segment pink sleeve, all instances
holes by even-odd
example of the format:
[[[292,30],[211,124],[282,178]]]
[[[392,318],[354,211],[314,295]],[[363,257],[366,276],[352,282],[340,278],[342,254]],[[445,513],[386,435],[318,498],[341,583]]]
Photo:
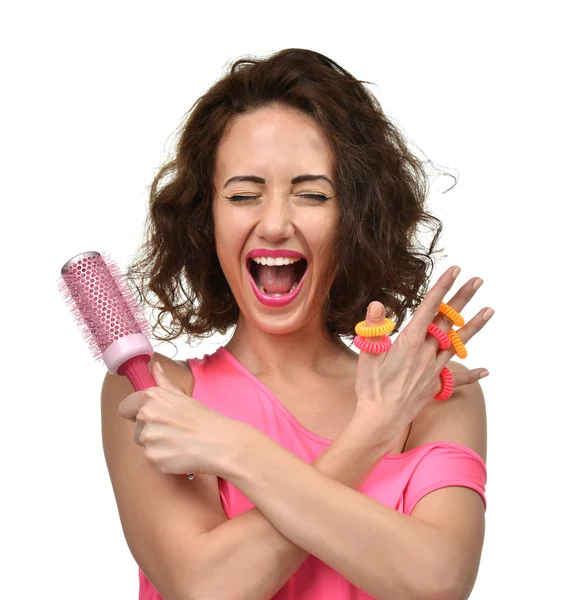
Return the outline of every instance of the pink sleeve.
[[[420,460],[412,474],[404,490],[403,506],[405,514],[410,515],[416,504],[423,496],[437,489],[452,486],[463,486],[474,490],[481,496],[485,511],[487,507],[485,495],[485,486],[487,479],[487,472],[486,465],[480,456],[471,449],[465,446],[449,442],[435,442]]]

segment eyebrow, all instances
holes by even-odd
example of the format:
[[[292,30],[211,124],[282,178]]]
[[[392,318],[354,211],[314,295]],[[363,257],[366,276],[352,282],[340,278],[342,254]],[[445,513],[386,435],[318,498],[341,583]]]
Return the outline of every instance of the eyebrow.
[[[292,185],[306,181],[315,181],[321,179],[325,180],[333,187],[334,187],[333,183],[327,176],[323,175],[317,175],[305,174],[294,177],[290,180]],[[242,176],[235,176],[226,181],[223,188],[226,188],[230,183],[237,182],[249,181],[255,183],[265,184],[265,179],[261,177],[252,175],[244,175]]]

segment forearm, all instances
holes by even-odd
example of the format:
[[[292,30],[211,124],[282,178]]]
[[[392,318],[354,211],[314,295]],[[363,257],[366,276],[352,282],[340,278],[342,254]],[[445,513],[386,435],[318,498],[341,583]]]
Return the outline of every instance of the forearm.
[[[310,554],[297,546],[275,528],[256,507],[239,516],[231,519],[213,530],[202,535],[202,542],[198,544],[202,556],[200,573],[194,576],[200,583],[200,597],[209,599],[226,598],[254,600],[270,599],[293,575]],[[342,484],[354,488],[359,488],[372,470],[389,450],[382,445],[369,442],[363,432],[359,422],[354,420],[346,429],[312,464],[313,468]]]
[[[283,584],[309,553],[314,555],[356,586],[376,598],[413,599],[435,597],[445,588],[447,575],[446,566],[453,558],[450,554],[450,546],[440,532],[429,524],[402,514],[336,481],[260,434],[263,439],[257,440],[257,452],[248,452],[227,479],[247,496],[279,532],[306,553],[302,555],[299,551],[280,544],[281,538],[275,537],[276,543],[272,545],[277,557],[287,556],[290,560],[288,573],[281,571],[273,589],[265,596],[255,596],[268,598]],[[254,564],[248,574],[251,579],[260,578],[261,569]],[[279,568],[277,563],[264,562],[265,568],[274,570]],[[242,545],[236,544],[234,551]]]

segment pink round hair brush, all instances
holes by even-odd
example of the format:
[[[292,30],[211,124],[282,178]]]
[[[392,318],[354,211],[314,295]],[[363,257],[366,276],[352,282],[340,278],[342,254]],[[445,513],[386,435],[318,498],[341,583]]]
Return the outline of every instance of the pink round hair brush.
[[[149,340],[150,329],[119,268],[109,256],[102,256],[99,252],[91,251],[79,254],[67,261],[62,268],[58,286],[79,327],[94,357],[98,362],[102,359],[111,374],[118,374],[127,377],[136,392],[157,385],[148,369],[148,364],[154,352]],[[194,475],[181,475],[193,480]]]

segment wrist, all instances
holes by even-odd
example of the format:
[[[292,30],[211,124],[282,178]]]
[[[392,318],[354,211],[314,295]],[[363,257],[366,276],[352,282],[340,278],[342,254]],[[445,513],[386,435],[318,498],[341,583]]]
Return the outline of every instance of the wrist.
[[[376,449],[381,451],[389,446],[395,435],[395,427],[390,426],[379,412],[378,408],[374,405],[365,403],[361,403],[356,406],[355,412],[350,422],[345,431],[350,435],[359,435],[362,439],[362,443]],[[390,448],[386,451],[388,452],[393,449]]]
[[[390,436],[385,425],[378,420],[373,418],[367,411],[362,412],[357,411],[339,438],[339,442],[348,447],[354,448],[356,452],[365,452],[380,458],[384,457],[392,448],[390,445]]]
[[[313,463],[314,467],[330,478],[335,480],[344,485],[357,489],[361,487],[373,470],[390,450],[380,437],[371,432],[365,432],[369,421],[353,418],[341,434]]]
[[[218,475],[225,480],[230,481],[239,476],[244,476],[248,463],[252,456],[256,456],[262,452],[261,446],[265,437],[258,430],[244,422],[238,421],[232,422],[232,430],[230,434],[226,436],[227,445],[218,470]]]

